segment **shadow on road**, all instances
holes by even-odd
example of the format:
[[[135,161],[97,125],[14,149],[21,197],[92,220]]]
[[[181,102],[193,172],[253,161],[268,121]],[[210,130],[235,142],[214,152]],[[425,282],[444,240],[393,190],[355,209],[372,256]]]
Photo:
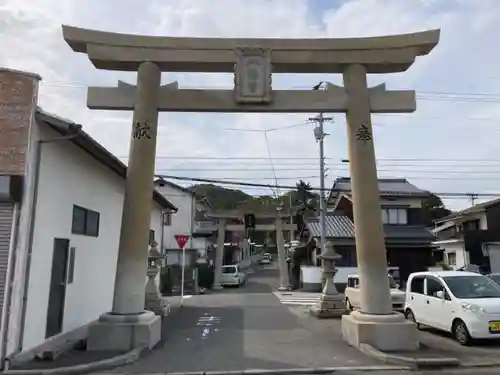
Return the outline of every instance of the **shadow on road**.
[[[273,319],[269,319],[269,311],[262,311],[256,314],[246,314],[243,308],[229,307],[202,307],[186,306],[167,319],[163,326],[163,341],[158,347],[135,363],[112,371],[114,373],[125,373],[130,374],[175,372],[188,371],[237,370],[252,368],[273,369],[298,367],[296,362],[273,360],[275,348],[270,348],[255,335],[248,337],[248,331],[258,331],[263,332],[280,330],[284,332],[292,332],[296,325],[292,316],[285,317],[278,323]],[[286,341],[295,341],[293,335]],[[249,357],[248,351],[255,355]]]
[[[221,371],[234,371],[246,369],[277,369],[315,367],[350,366],[365,366],[380,363],[374,359],[364,356],[355,349],[347,346],[340,337],[340,322],[311,321],[309,314],[293,312],[280,302],[272,292],[279,282],[279,273],[275,264],[258,267],[248,278],[247,284],[240,288],[229,288],[206,295],[194,296],[186,300],[184,307],[175,309],[165,320],[163,326],[163,341],[159,346],[136,363],[113,370],[114,374],[159,374],[168,372]]]

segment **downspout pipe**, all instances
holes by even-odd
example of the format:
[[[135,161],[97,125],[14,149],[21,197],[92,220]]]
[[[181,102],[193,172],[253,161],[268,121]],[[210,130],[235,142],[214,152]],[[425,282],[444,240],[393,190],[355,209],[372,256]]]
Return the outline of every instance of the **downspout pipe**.
[[[165,252],[164,248],[164,244],[165,220],[165,216],[167,212],[167,210],[162,210],[160,214],[161,229],[160,238],[160,251],[163,256]]]
[[[51,143],[69,140],[76,138],[79,134],[82,127],[76,124],[67,129],[67,132],[72,134],[45,140],[38,140],[36,143],[36,152],[34,170],[33,197],[30,213],[28,245],[25,267],[25,279],[22,299],[21,318],[19,330],[19,334],[16,352],[11,357],[21,353],[23,349],[24,333],[26,321],[27,304],[30,280],[30,273],[32,261],[33,244],[37,203],[38,203],[38,193],[41,164],[42,154],[42,144]]]

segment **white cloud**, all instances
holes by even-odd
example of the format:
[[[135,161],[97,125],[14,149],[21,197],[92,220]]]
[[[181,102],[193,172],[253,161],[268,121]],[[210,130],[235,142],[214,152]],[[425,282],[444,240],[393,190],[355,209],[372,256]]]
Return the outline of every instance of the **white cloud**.
[[[371,83],[386,81],[390,88],[417,89],[420,96],[417,113],[409,115],[374,116],[376,134],[377,154],[380,158],[447,159],[452,161],[380,161],[381,176],[406,176],[419,186],[439,192],[498,192],[500,163],[463,162],[456,159],[500,159],[497,139],[500,134],[500,95],[472,95],[498,92],[500,58],[497,46],[500,33],[500,8],[495,0],[353,0],[322,5],[321,13],[306,0],[181,0],[174,2],[155,0],[144,3],[130,0],[99,1],[89,0],[84,4],[75,0],[4,0],[0,5],[0,66],[36,72],[43,76],[40,103],[45,109],[83,124],[86,131],[119,156],[127,155],[131,117],[129,113],[91,111],[85,108],[86,85],[115,85],[118,78],[133,82],[134,74],[95,70],[85,55],[73,53],[61,38],[61,23],[112,31],[156,35],[238,37],[356,37],[414,32],[432,28],[442,28],[442,41],[430,55],[419,59],[409,71],[404,73],[370,78]],[[223,130],[228,128],[265,129],[306,122],[308,115],[161,114],[158,148],[158,169],[169,174],[253,179],[257,182],[273,182],[263,132],[239,132]],[[267,133],[273,158],[316,157],[317,149],[310,125]],[[339,160],[346,157],[345,121],[342,115],[335,115],[335,123],[327,126],[326,154],[329,158],[329,183],[338,175],[347,174]],[[278,177],[291,178],[280,182],[293,185],[295,177],[317,176],[316,160],[275,159]],[[173,74],[164,73],[164,82],[177,79],[183,87],[229,87],[233,81],[230,75]],[[338,76],[302,75],[279,75],[273,79],[276,87],[307,88],[322,80],[340,82]],[[172,159],[163,156],[201,156],[234,158],[226,161],[208,159],[204,161]],[[467,205],[467,199],[449,201],[455,207]],[[467,93],[459,98],[442,94],[436,100],[436,93]],[[238,156],[261,157],[261,160],[238,160]],[[310,178],[311,184],[318,186],[318,178]]]

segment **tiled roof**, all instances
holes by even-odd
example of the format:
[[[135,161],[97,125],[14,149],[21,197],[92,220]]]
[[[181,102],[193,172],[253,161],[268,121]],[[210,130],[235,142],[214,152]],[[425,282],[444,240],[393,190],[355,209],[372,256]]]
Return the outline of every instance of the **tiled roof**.
[[[459,211],[440,219],[433,221],[436,223],[440,223],[457,218],[464,215],[480,212],[490,207],[495,205],[500,204],[500,198],[499,198],[485,202],[477,204],[472,207],[467,208],[463,210]]]
[[[407,226],[384,225],[384,231],[387,240],[402,240],[406,241],[410,240],[429,241],[429,242],[435,240],[435,236],[426,228],[422,226],[417,226],[405,225]],[[331,238],[354,238],[355,236],[354,224],[346,215],[329,215],[325,217],[326,229],[326,237]],[[321,234],[320,221],[319,217],[315,217],[304,220],[311,236],[316,237],[320,237]]]
[[[328,215],[325,217],[326,231],[326,237],[348,238],[352,238],[355,236],[354,231],[354,226],[351,220],[347,216],[341,215]],[[321,233],[320,223],[319,216],[314,218],[310,218],[305,221],[308,230],[310,234],[314,237],[320,237]]]
[[[401,196],[424,197],[429,196],[430,192],[420,189],[403,178],[383,178],[378,180],[378,185],[381,196]],[[351,179],[347,177],[341,177],[336,179],[331,190],[331,195],[336,196],[337,192],[343,192],[349,194],[351,191]]]
[[[434,241],[436,238],[426,227],[420,226],[403,225],[399,226],[395,225],[384,225],[384,231],[387,239],[400,239],[409,240],[409,239]]]

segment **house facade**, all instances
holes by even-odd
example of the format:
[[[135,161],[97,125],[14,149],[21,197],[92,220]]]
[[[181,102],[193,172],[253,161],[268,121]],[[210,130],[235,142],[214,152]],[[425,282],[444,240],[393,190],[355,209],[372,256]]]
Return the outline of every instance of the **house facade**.
[[[13,101],[0,107],[0,231],[0,282],[3,292],[1,330],[2,360],[33,351],[48,340],[63,340],[64,336],[96,320],[102,313],[110,310],[112,305],[125,186],[126,166],[74,123],[44,112],[36,106],[38,78],[22,72],[2,71],[0,77],[3,88],[11,84],[10,97],[1,99]],[[176,207],[155,190],[151,203],[150,240],[162,231],[162,219],[164,212],[174,212]]]
[[[200,257],[204,258],[208,247],[213,243],[213,222],[205,217],[205,213],[209,212],[212,208],[209,201],[203,197],[199,196],[190,190],[165,179],[159,178],[154,183],[156,190],[178,208],[174,218],[172,215],[165,218],[165,231],[160,242],[164,250],[178,250],[178,245],[175,238],[175,234],[186,234],[190,236],[185,248],[190,249],[196,249]]]
[[[435,227],[433,231],[437,237],[434,243],[436,247],[436,257],[445,264],[454,269],[460,268],[470,264],[480,266],[483,272],[500,272],[500,199],[496,199],[487,202],[481,203],[443,218],[435,221]]]
[[[429,192],[420,189],[410,183],[405,179],[378,179],[381,202],[381,214],[384,227],[388,266],[395,275],[404,283],[411,272],[425,270],[434,263],[432,252],[434,236],[426,227],[426,221],[422,209],[422,200],[429,196]],[[355,241],[355,224],[351,194],[351,183],[350,178],[338,178],[331,189],[328,199],[328,214],[326,218],[326,227],[327,239],[334,245],[336,252],[342,257],[335,263],[338,268],[338,284],[344,284],[347,277],[341,268],[346,268],[346,272],[354,272],[357,265]],[[320,238],[320,226],[319,217],[306,219],[307,237],[316,239]]]
[[[212,221],[208,220],[205,214],[213,208],[206,198],[198,196],[193,191],[159,177],[154,183],[156,189],[177,207],[177,211],[174,216],[166,215],[164,222],[164,232],[161,237],[160,245],[165,256],[165,262],[161,272],[160,291],[165,295],[175,295],[181,293],[182,275],[182,266],[184,262],[184,292],[189,293],[197,293],[198,267],[201,263],[208,263],[209,252],[216,240]],[[177,234],[189,235],[189,239],[185,246],[185,253],[181,251],[175,238]]]

